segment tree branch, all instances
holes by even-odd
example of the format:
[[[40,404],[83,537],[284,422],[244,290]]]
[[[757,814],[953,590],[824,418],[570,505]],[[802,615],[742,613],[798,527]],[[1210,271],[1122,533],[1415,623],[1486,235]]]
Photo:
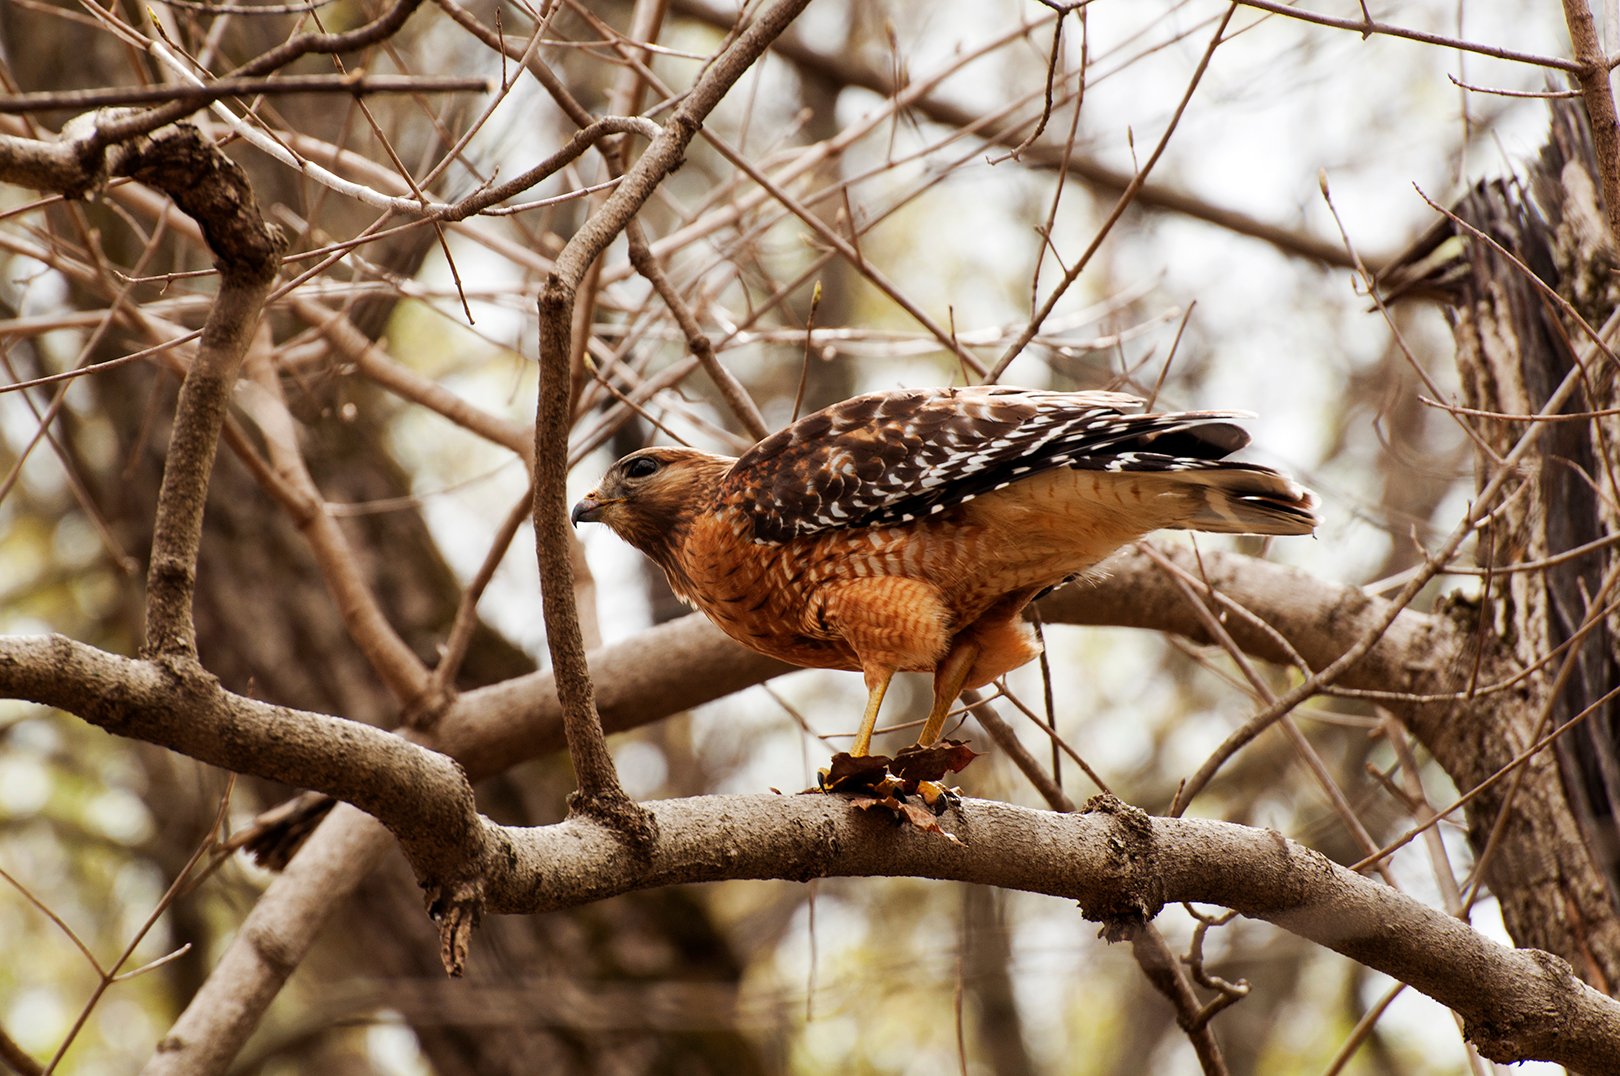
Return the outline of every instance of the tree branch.
[[[423,788],[440,787],[442,798],[461,795],[442,762],[411,762],[440,777],[393,789],[370,783],[373,767],[395,757],[414,758],[421,751],[388,733],[365,726],[230,695],[199,670],[196,679],[57,637],[0,637],[0,694],[61,707],[118,734],[145,739],[216,764],[335,794],[383,817],[398,834],[432,829],[439,824],[425,817],[410,818]],[[604,724],[613,732],[638,727],[786,673],[793,667],[743,649],[696,613],[596,652],[589,658],[599,684],[596,698]],[[564,742],[561,706],[551,673],[535,673],[459,695],[432,729],[431,746],[455,758],[475,781],[557,748]],[[1211,582],[1284,632],[1305,656],[1334,651],[1360,618],[1379,614],[1381,603],[1350,588],[1321,583],[1302,573],[1242,556],[1205,552],[1202,560]],[[1108,623],[1198,634],[1201,625],[1177,590],[1141,554],[1125,554],[1110,578],[1095,586],[1067,588],[1042,603],[1047,622]],[[1392,667],[1422,679],[1415,659],[1449,663],[1445,634],[1433,636],[1431,619],[1407,610],[1345,683],[1376,682]],[[1265,658],[1271,642],[1233,620],[1233,638]],[[440,873],[450,861],[442,849],[412,856]],[[451,843],[472,830],[464,819],[451,827]]]
[[[618,186],[564,246],[539,298],[541,383],[535,425],[535,482],[534,515],[547,637],[572,760],[579,782],[579,807],[614,814],[634,841],[646,838],[643,820],[631,810],[613,767],[596,709],[574,601],[566,500],[567,437],[571,414],[571,332],[576,291],[590,265],[638,212],[662,180],[676,168],[706,116],[809,0],[778,0],[717,56]]]
[[[260,54],[223,76],[228,79],[268,75],[311,53],[332,54],[356,50],[383,41],[398,32],[422,0],[396,0],[376,18],[350,30],[332,33],[314,32],[297,33],[279,45]],[[100,129],[100,145],[104,147],[171,124],[205,106],[207,102],[180,101],[142,112],[128,112]]]
[[[1150,985],[1164,996],[1176,1011],[1179,1025],[1187,1035],[1207,1076],[1225,1076],[1228,1072],[1219,1044],[1207,1019],[1199,1021],[1198,1016],[1202,1010],[1188,978],[1160,931],[1150,922],[1144,920],[1121,925],[1118,935],[1109,940],[1130,940],[1134,956]],[[966,689],[961,698],[988,734],[1032,784],[1054,812],[1073,813],[1076,806],[1021,743],[1015,732],[996,712],[994,706],[975,689]]]
[[[1577,65],[1571,72],[1579,86],[1590,124],[1605,213],[1607,218],[1611,241],[1620,241],[1620,123],[1612,90],[1609,66],[1588,0],[1563,0],[1563,9]]]
[[[1229,1070],[1208,1021],[1198,1019],[1204,1009],[1182,970],[1181,963],[1160,932],[1146,922],[1127,930],[1127,937],[1135,957],[1150,985],[1168,1000],[1176,1011],[1178,1024],[1188,1036],[1206,1076],[1227,1076]]]
[[[1153,818],[1104,796],[1093,800],[1081,814],[1066,815],[971,799],[943,820],[960,844],[853,809],[838,797],[757,795],[696,798],[649,803],[659,835],[646,866],[628,864],[614,835],[583,817],[513,835],[525,890],[491,894],[491,908],[517,912],[553,911],[639,888],[736,878],[805,880],[831,876],[918,876],[996,885],[1078,901],[1086,918],[1104,923],[1146,915],[1175,900],[1218,904],[1267,921],[1403,980],[1461,1014],[1470,1040],[1492,1061],[1551,1060],[1579,1069],[1605,1072],[1620,1053],[1620,1004],[1578,981],[1567,965],[1546,953],[1510,949],[1484,937],[1457,919],[1347,870],[1274,832],[1211,820]]]
[[[194,662],[157,663],[120,657],[58,635],[44,636],[0,636],[0,693],[65,710],[110,733],[155,744],[215,766],[326,793],[356,805],[377,818],[395,834],[436,908],[476,899],[477,879],[505,857],[498,829],[477,815],[470,783],[456,761],[371,725],[252,700],[228,692]]]
[[[25,113],[62,110],[83,111],[99,108],[175,101],[203,105],[226,97],[315,93],[343,93],[358,96],[383,93],[489,92],[491,87],[487,78],[369,75],[362,72],[343,75],[291,75],[274,78],[230,78],[213,80],[200,85],[179,84],[28,93],[0,96],[0,113]]]
[[[1252,617],[1230,617],[1223,625],[1246,654],[1286,666],[1299,655],[1315,670],[1330,664],[1385,618],[1391,603],[1353,587],[1320,580],[1306,572],[1239,554],[1205,550],[1195,555],[1192,549],[1154,543],[1154,551],[1211,587],[1217,609],[1227,604],[1245,609]],[[1107,575],[1093,583],[1085,581],[1057,590],[1039,603],[1044,623],[1121,626],[1171,632],[1204,644],[1214,644],[1195,608],[1143,550],[1125,548],[1102,566]],[[1466,641],[1446,619],[1405,608],[1363,658],[1337,681],[1349,688],[1385,688],[1398,683],[1412,698],[1379,699],[1409,725],[1423,726],[1443,709],[1424,698],[1454,689],[1452,663]]]
[[[635,728],[792,671],[793,667],[743,648],[698,614],[691,614],[590,654],[596,703],[606,730],[614,732]],[[1343,653],[1359,632],[1379,621],[1388,604],[1353,587],[1320,581],[1304,572],[1241,555],[1206,550],[1200,557],[1203,573],[1223,597],[1239,603],[1287,639],[1291,648],[1319,667]],[[539,672],[461,694],[436,724],[433,745],[460,760],[475,781],[562,745],[561,714],[550,672]],[[1061,589],[1039,603],[1044,623],[1130,627],[1174,633],[1209,643],[1202,623],[1179,589],[1141,553],[1128,549],[1106,563],[1107,576]],[[1448,690],[1461,637],[1448,621],[1405,609],[1363,660],[1340,677],[1339,684],[1352,688],[1404,685],[1415,694]],[[1286,664],[1290,657],[1274,636],[1235,616],[1226,624],[1234,639],[1253,656]],[[1383,704],[1412,718],[1411,724],[1424,728],[1450,709],[1443,705],[1392,699]],[[1160,554],[1183,566],[1192,566],[1190,551],[1159,545]]]
[[[1320,14],[1273,0],[1234,0],[1240,5],[1295,20],[1358,33],[1364,38],[1371,35],[1387,36],[1528,65],[1572,72],[1578,70],[1578,63],[1565,58],[1527,53],[1503,47],[1473,42],[1463,39],[1365,19],[1341,18]]]
[[[263,221],[245,174],[192,126],[180,125],[134,141],[115,152],[113,168],[166,193],[201,226],[220,273],[220,289],[206,320],[196,355],[180,390],[158,501],[147,587],[146,652],[196,658],[192,603],[204,508],[220,433],[238,371],[256,328],[277,269],[284,238]]]
[[[147,587],[146,652],[193,660],[197,652],[192,612],[196,565],[208,485],[231,391],[279,266],[285,237],[264,222],[245,174],[193,126],[180,124],[117,146],[103,156],[107,124],[117,122],[104,113],[85,116],[64,128],[62,140],[54,144],[18,138],[0,138],[0,178],[76,197],[96,188],[110,175],[126,175],[164,193],[200,227],[220,274],[220,287],[202,331],[196,355],[181,387],[157,506]]]
[[[685,337],[688,349],[702,366],[741,425],[756,440],[762,440],[771,433],[758,408],[738,379],[718,360],[709,337],[702,330],[694,314],[666,275],[638,222],[633,220],[627,224],[626,233],[630,261],[661,297]]]
[[[233,1060],[263,1019],[263,1014],[293,971],[300,965],[333,909],[351,894],[391,848],[394,839],[373,817],[343,805],[332,812],[284,872],[278,874],[252,907],[220,959],[142,1069],[142,1076],[187,1076],[228,1071]]]
[[[303,458],[296,422],[287,406],[277,373],[266,356],[257,355],[248,363],[242,391],[252,399],[254,412],[271,466],[295,499],[287,512],[308,543],[334,605],[348,633],[403,710],[416,711],[433,708],[433,678],[421,660],[391,624],[374,589],[368,584],[355,551],[328,507]]]
[[[109,731],[146,740],[235,771],[346,793],[358,806],[385,819],[444,906],[443,879],[456,879],[450,897],[482,896],[492,912],[526,914],[580,905],[641,888],[738,878],[803,880],[826,876],[908,875],[989,884],[1078,900],[1087,917],[1106,924],[1150,919],[1168,901],[1218,904],[1270,922],[1401,979],[1456,1010],[1484,1056],[1506,1062],[1536,1058],[1594,1070],[1620,1053],[1620,1005],[1580,983],[1565,964],[1544,953],[1512,950],[1484,938],[1464,924],[1268,831],[1200,819],[1154,819],[1109,797],[1096,798],[1079,815],[1062,815],[985,801],[967,801],[946,820],[961,844],[884,822],[834,796],[707,796],[647,805],[654,821],[643,856],[626,857],[619,830],[583,814],[548,828],[502,830],[473,813],[471,790],[454,762],[367,726],[240,699],[199,678],[183,679],[153,664],[114,657],[58,637],[0,639],[0,683],[10,694],[70,709]]]

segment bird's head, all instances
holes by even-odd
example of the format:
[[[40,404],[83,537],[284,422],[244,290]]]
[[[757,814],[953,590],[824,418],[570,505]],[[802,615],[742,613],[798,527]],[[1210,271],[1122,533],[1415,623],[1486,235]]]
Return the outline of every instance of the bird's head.
[[[683,533],[696,514],[712,508],[720,479],[736,460],[689,449],[660,447],[640,450],[621,458],[606,472],[599,484],[574,506],[569,517],[576,526],[581,522],[602,522],[630,544],[663,564],[676,537]]]

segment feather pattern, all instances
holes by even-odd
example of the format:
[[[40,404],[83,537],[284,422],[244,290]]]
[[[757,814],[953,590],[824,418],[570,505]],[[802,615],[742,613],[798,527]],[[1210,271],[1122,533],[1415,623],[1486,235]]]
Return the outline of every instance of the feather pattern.
[[[881,392],[855,397],[803,418],[751,448],[721,478],[719,500],[752,518],[755,542],[775,544],[828,530],[899,524],[930,516],[1041,472],[1064,468],[1110,472],[1181,473],[1196,483],[1205,478],[1212,487],[1231,487],[1231,496],[1252,501],[1258,509],[1293,515],[1306,532],[1314,522],[1307,493],[1267,467],[1222,459],[1249,443],[1247,432],[1229,420],[1250,417],[1246,412],[1224,410],[1132,415],[1140,399],[1112,392],[1046,392],[997,385]]]

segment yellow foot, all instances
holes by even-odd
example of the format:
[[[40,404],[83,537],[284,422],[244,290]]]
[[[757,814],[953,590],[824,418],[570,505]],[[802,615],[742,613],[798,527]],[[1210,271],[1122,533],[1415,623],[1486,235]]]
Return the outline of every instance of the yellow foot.
[[[925,780],[916,782],[916,796],[937,816],[943,815],[948,810],[960,805],[960,790],[948,787],[940,781]]]

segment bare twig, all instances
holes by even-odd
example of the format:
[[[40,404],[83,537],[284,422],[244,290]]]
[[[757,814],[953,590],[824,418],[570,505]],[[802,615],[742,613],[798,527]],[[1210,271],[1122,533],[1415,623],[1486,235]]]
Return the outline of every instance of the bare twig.
[[[756,405],[742,384],[718,361],[711,340],[702,330],[687,304],[671,283],[651,251],[645,235],[638,222],[631,220],[625,229],[631,262],[652,285],[668,307],[686,338],[688,348],[709,375],[733,414],[755,440],[763,440],[770,431]]]
[[[1072,264],[1029,320],[1023,332],[1004,351],[984,379],[988,384],[997,381],[1013,360],[1019,356],[1062,297],[1083,271],[1125,211],[1133,202],[1166,148],[1224,36],[1236,7],[1231,5],[1225,11],[1194,71],[1182,96],[1147,160],[1138,169],[1078,259]]]
[[[491,92],[489,80],[473,78],[376,75],[357,73],[349,75],[287,75],[274,78],[232,78],[209,81],[199,86],[179,84],[47,92],[0,96],[0,113],[24,113],[63,110],[81,111],[112,106],[125,106],[173,101],[201,106],[226,97],[276,95],[299,93],[346,93],[351,95],[445,92]]]
[[[359,49],[386,39],[397,33],[422,0],[395,0],[374,19],[350,30],[334,33],[303,32],[294,35],[277,46],[262,53],[226,74],[223,78],[241,78],[265,75],[283,68],[303,56],[315,53],[338,53]],[[119,118],[100,127],[98,134],[102,145],[111,145],[141,134],[157,130],[181,119],[207,103],[178,102]]]
[[[129,962],[136,948],[189,883],[194,870],[215,844],[224,826],[231,793],[235,786],[235,775],[231,774],[228,779],[212,824],[141,925],[133,932],[120,956],[106,970],[98,969],[100,979],[46,1068],[47,1073],[56,1069],[82,1029],[91,1012],[112,984],[173,958],[178,953],[172,953],[133,971],[120,974],[120,969]]]
[[[1003,687],[1003,696],[1051,740],[1054,760],[1061,754],[1066,755],[1076,764],[1100,792],[1112,795],[1113,791],[1097,771],[1057,732],[1054,721],[1044,718],[1026,704],[1015,694],[1005,689],[1005,680],[998,681]],[[1054,776],[1053,784],[1061,789],[1061,784]]]
[[[1128,932],[1133,954],[1149,983],[1170,1002],[1176,1011],[1178,1024],[1187,1035],[1194,1048],[1205,1076],[1225,1076],[1229,1071],[1217,1042],[1209,1028],[1210,1014],[1199,1000],[1182,972],[1181,964],[1161,933],[1145,921]]]
[[[253,4],[238,4],[208,0],[159,0],[164,6],[208,13],[212,15],[228,14],[260,17],[287,14],[304,14],[314,12],[337,1],[335,0],[305,0],[301,2]]]
[[[1333,17],[1316,13],[1274,0],[1234,0],[1238,4],[1288,18],[1332,28],[1353,31],[1365,37],[1370,35],[1389,36],[1534,66],[1578,73],[1581,65],[1577,62],[1558,57],[1538,55],[1415,29],[1361,19]]]
[[[1036,125],[1024,139],[1006,153],[990,159],[989,164],[998,164],[1017,158],[1040,138],[1049,123],[1053,107],[1053,88],[1061,62],[1063,33],[1063,11],[1053,25],[1053,34],[1048,61],[1042,110]]]
[[[1554,100],[1574,98],[1581,96],[1580,91],[1573,90],[1519,91],[1475,85],[1464,81],[1448,73],[1448,80],[1461,89],[1472,92],[1517,99],[1531,99]]]
[[[1181,958],[1195,981],[1202,987],[1216,992],[1216,996],[1204,1005],[1193,1018],[1194,1027],[1202,1027],[1221,1011],[1249,994],[1249,984],[1244,980],[1231,982],[1210,972],[1206,966],[1203,948],[1207,934],[1210,928],[1224,925],[1236,916],[1229,911],[1217,916],[1210,916],[1200,912],[1189,903],[1183,907],[1197,921],[1187,954]]]
[[[472,433],[509,450],[528,463],[533,447],[529,431],[516,423],[482,409],[457,396],[442,386],[390,358],[379,343],[371,340],[346,318],[315,301],[296,294],[288,298],[292,308],[321,334],[346,361],[354,363],[360,373],[394,394],[428,409]]]
[[[865,88],[889,100],[903,97],[903,105],[941,124],[965,130],[975,129],[982,117],[977,111],[930,92],[927,83],[899,87],[888,74],[859,63],[853,56],[820,50],[801,36],[788,34],[774,48],[792,62],[830,81]],[[1331,266],[1349,266],[1340,245],[1212,203],[1184,189],[1149,182],[1141,184],[1134,203],[1141,207],[1182,214],[1267,243],[1288,254]],[[1098,188],[1118,194],[1136,181],[1136,176],[1087,157],[1076,157],[1066,146],[1042,141],[1026,149],[1020,160],[1027,165],[1061,169]],[[677,8],[714,26],[729,26],[734,14],[705,0],[675,0]],[[1012,135],[991,135],[1000,144],[1012,147],[1020,141]]]
[[[478,625],[477,608],[478,602],[524,521],[529,518],[533,490],[526,490],[523,496],[503,520],[478,570],[469,582],[459,603],[439,661],[432,674],[432,689],[428,694],[429,700],[448,699],[454,688],[454,681]]]

